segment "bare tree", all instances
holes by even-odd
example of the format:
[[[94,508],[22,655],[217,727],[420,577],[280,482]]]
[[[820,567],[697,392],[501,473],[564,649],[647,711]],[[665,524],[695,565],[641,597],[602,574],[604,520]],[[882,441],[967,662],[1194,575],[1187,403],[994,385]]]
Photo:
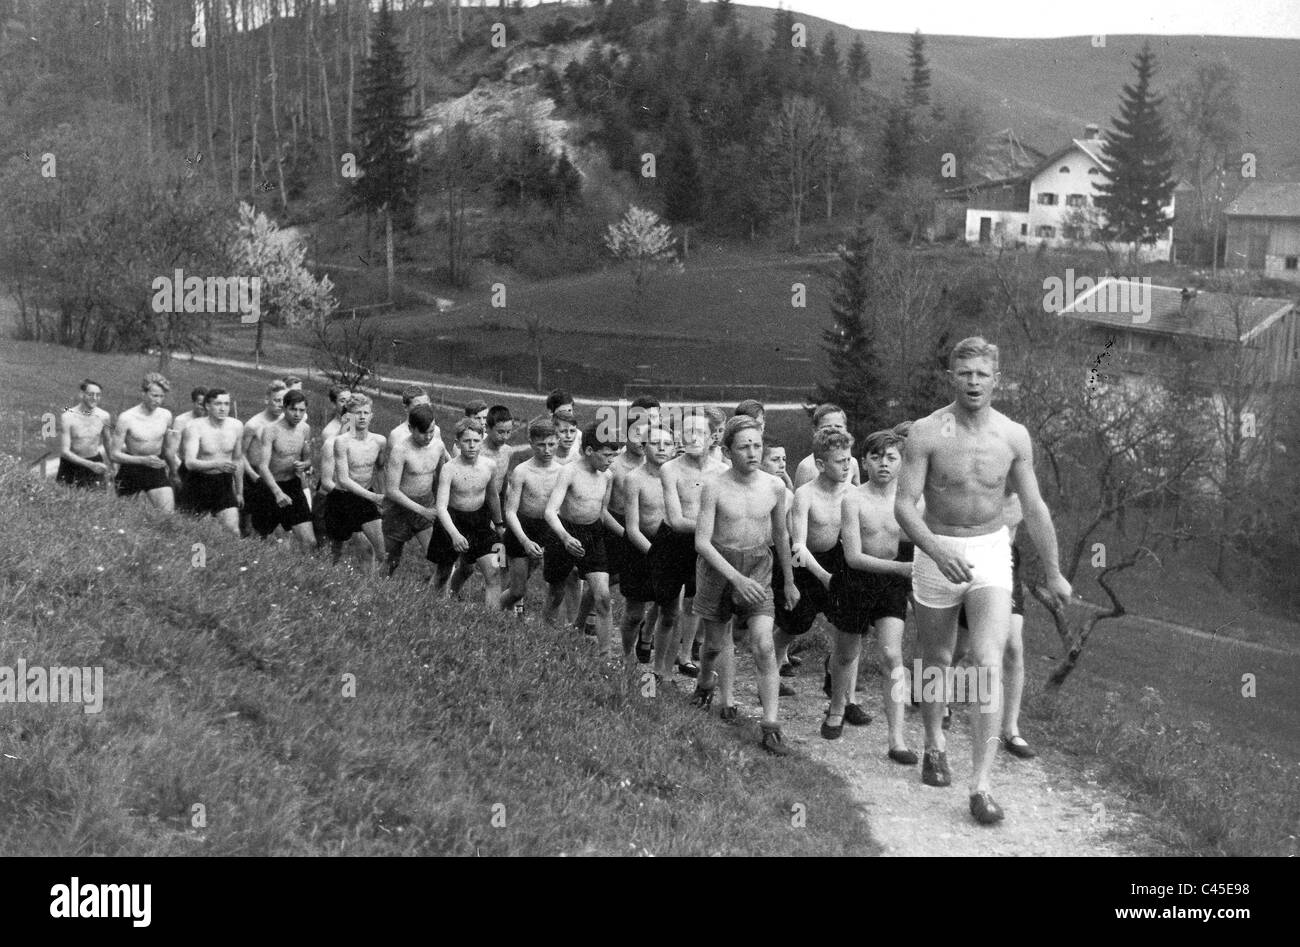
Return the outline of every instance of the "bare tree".
[[[789,208],[794,249],[800,249],[802,218],[813,184],[821,175],[833,131],[823,108],[811,99],[797,94],[785,98],[779,111],[772,117],[765,134],[764,143],[768,159],[771,184]]]

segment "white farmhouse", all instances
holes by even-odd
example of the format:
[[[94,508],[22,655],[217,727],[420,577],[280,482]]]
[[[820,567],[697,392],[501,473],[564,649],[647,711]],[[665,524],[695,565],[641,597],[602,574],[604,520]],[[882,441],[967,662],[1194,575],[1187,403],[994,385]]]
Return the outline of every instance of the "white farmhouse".
[[[1087,125],[1084,136],[1051,154],[1022,176],[974,188],[970,207],[966,211],[965,242],[998,246],[1057,247],[1071,246],[1100,249],[1100,244],[1093,242],[1094,232],[1105,219],[1096,205],[1097,185],[1101,183],[1105,144],[1096,125]],[[1173,240],[1172,223],[1161,238],[1140,248],[1141,260],[1171,260]],[[1174,200],[1165,208],[1168,219],[1173,220]],[[1007,196],[1015,196],[1009,206]]]

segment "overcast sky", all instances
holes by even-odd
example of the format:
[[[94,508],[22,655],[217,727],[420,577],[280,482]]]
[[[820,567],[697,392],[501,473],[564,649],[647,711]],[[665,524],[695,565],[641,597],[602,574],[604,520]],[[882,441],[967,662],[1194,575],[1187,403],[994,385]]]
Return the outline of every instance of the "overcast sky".
[[[1300,0],[1084,0],[1080,3],[1045,0],[997,0],[981,3],[974,0],[906,0],[900,3],[877,0],[785,0],[783,6],[859,29],[909,33],[919,28],[923,33],[1007,37],[1051,37],[1108,34],[1200,34],[1300,38]],[[777,8],[777,0],[736,0],[749,5]]]

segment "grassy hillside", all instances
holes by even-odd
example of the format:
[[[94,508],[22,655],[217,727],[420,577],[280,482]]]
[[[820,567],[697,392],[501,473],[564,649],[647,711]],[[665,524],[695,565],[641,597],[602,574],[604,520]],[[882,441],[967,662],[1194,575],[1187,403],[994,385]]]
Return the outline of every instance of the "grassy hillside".
[[[32,483],[8,462],[0,470],[0,503],[7,509],[0,555],[0,594],[9,605],[0,640],[0,664],[103,666],[106,694],[100,715],[86,715],[75,705],[8,705],[0,731],[0,851],[13,854],[872,854],[865,823],[835,778],[804,759],[766,759],[752,733],[733,730],[689,707],[684,696],[664,689],[656,701],[644,698],[638,675],[600,668],[585,638],[487,614],[478,606],[434,603],[425,585],[406,578],[381,581],[270,545],[239,541],[191,518],[158,519],[143,506]],[[791,827],[791,806],[806,804],[807,827]],[[195,568],[195,543],[205,544],[206,563]]]
[[[1104,48],[1094,47],[1089,36],[1043,39],[1018,39],[935,35],[926,35],[926,50],[932,74],[932,87],[940,97],[966,98],[982,107],[991,130],[1012,127],[1024,142],[1049,152],[1080,135],[1086,122],[1095,122],[1106,128],[1117,111],[1121,86],[1132,79],[1131,60],[1148,37],[1157,56],[1156,90],[1165,92],[1202,62],[1224,60],[1241,72],[1244,148],[1259,155],[1259,178],[1267,181],[1300,179],[1300,144],[1293,133],[1300,123],[1300,40],[1214,36],[1160,36],[1106,35]],[[904,77],[910,74],[907,34],[859,31],[799,12],[797,3],[792,5],[799,21],[807,24],[814,48],[827,28],[835,31],[841,51],[848,48],[856,34],[862,36],[874,71],[867,87],[890,92],[901,89]],[[772,11],[764,8],[736,6],[741,22],[763,37],[770,35]]]

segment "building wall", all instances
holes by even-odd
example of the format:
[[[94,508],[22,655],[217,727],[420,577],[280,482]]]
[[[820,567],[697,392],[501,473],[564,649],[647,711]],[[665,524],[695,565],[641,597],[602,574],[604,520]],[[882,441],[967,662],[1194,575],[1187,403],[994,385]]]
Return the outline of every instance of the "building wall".
[[[967,243],[975,244],[979,243],[981,218],[991,218],[990,246],[1010,246],[1023,245],[1028,239],[1022,235],[1022,227],[1028,223],[1029,214],[1022,210],[991,210],[970,208],[966,211],[965,226],[965,239]]]
[[[1286,219],[1229,217],[1227,221],[1226,265],[1232,268],[1249,268],[1248,263],[1252,236],[1257,236],[1266,241],[1263,271],[1267,276],[1300,282],[1300,220]],[[1297,257],[1297,268],[1286,269],[1287,257]]]

